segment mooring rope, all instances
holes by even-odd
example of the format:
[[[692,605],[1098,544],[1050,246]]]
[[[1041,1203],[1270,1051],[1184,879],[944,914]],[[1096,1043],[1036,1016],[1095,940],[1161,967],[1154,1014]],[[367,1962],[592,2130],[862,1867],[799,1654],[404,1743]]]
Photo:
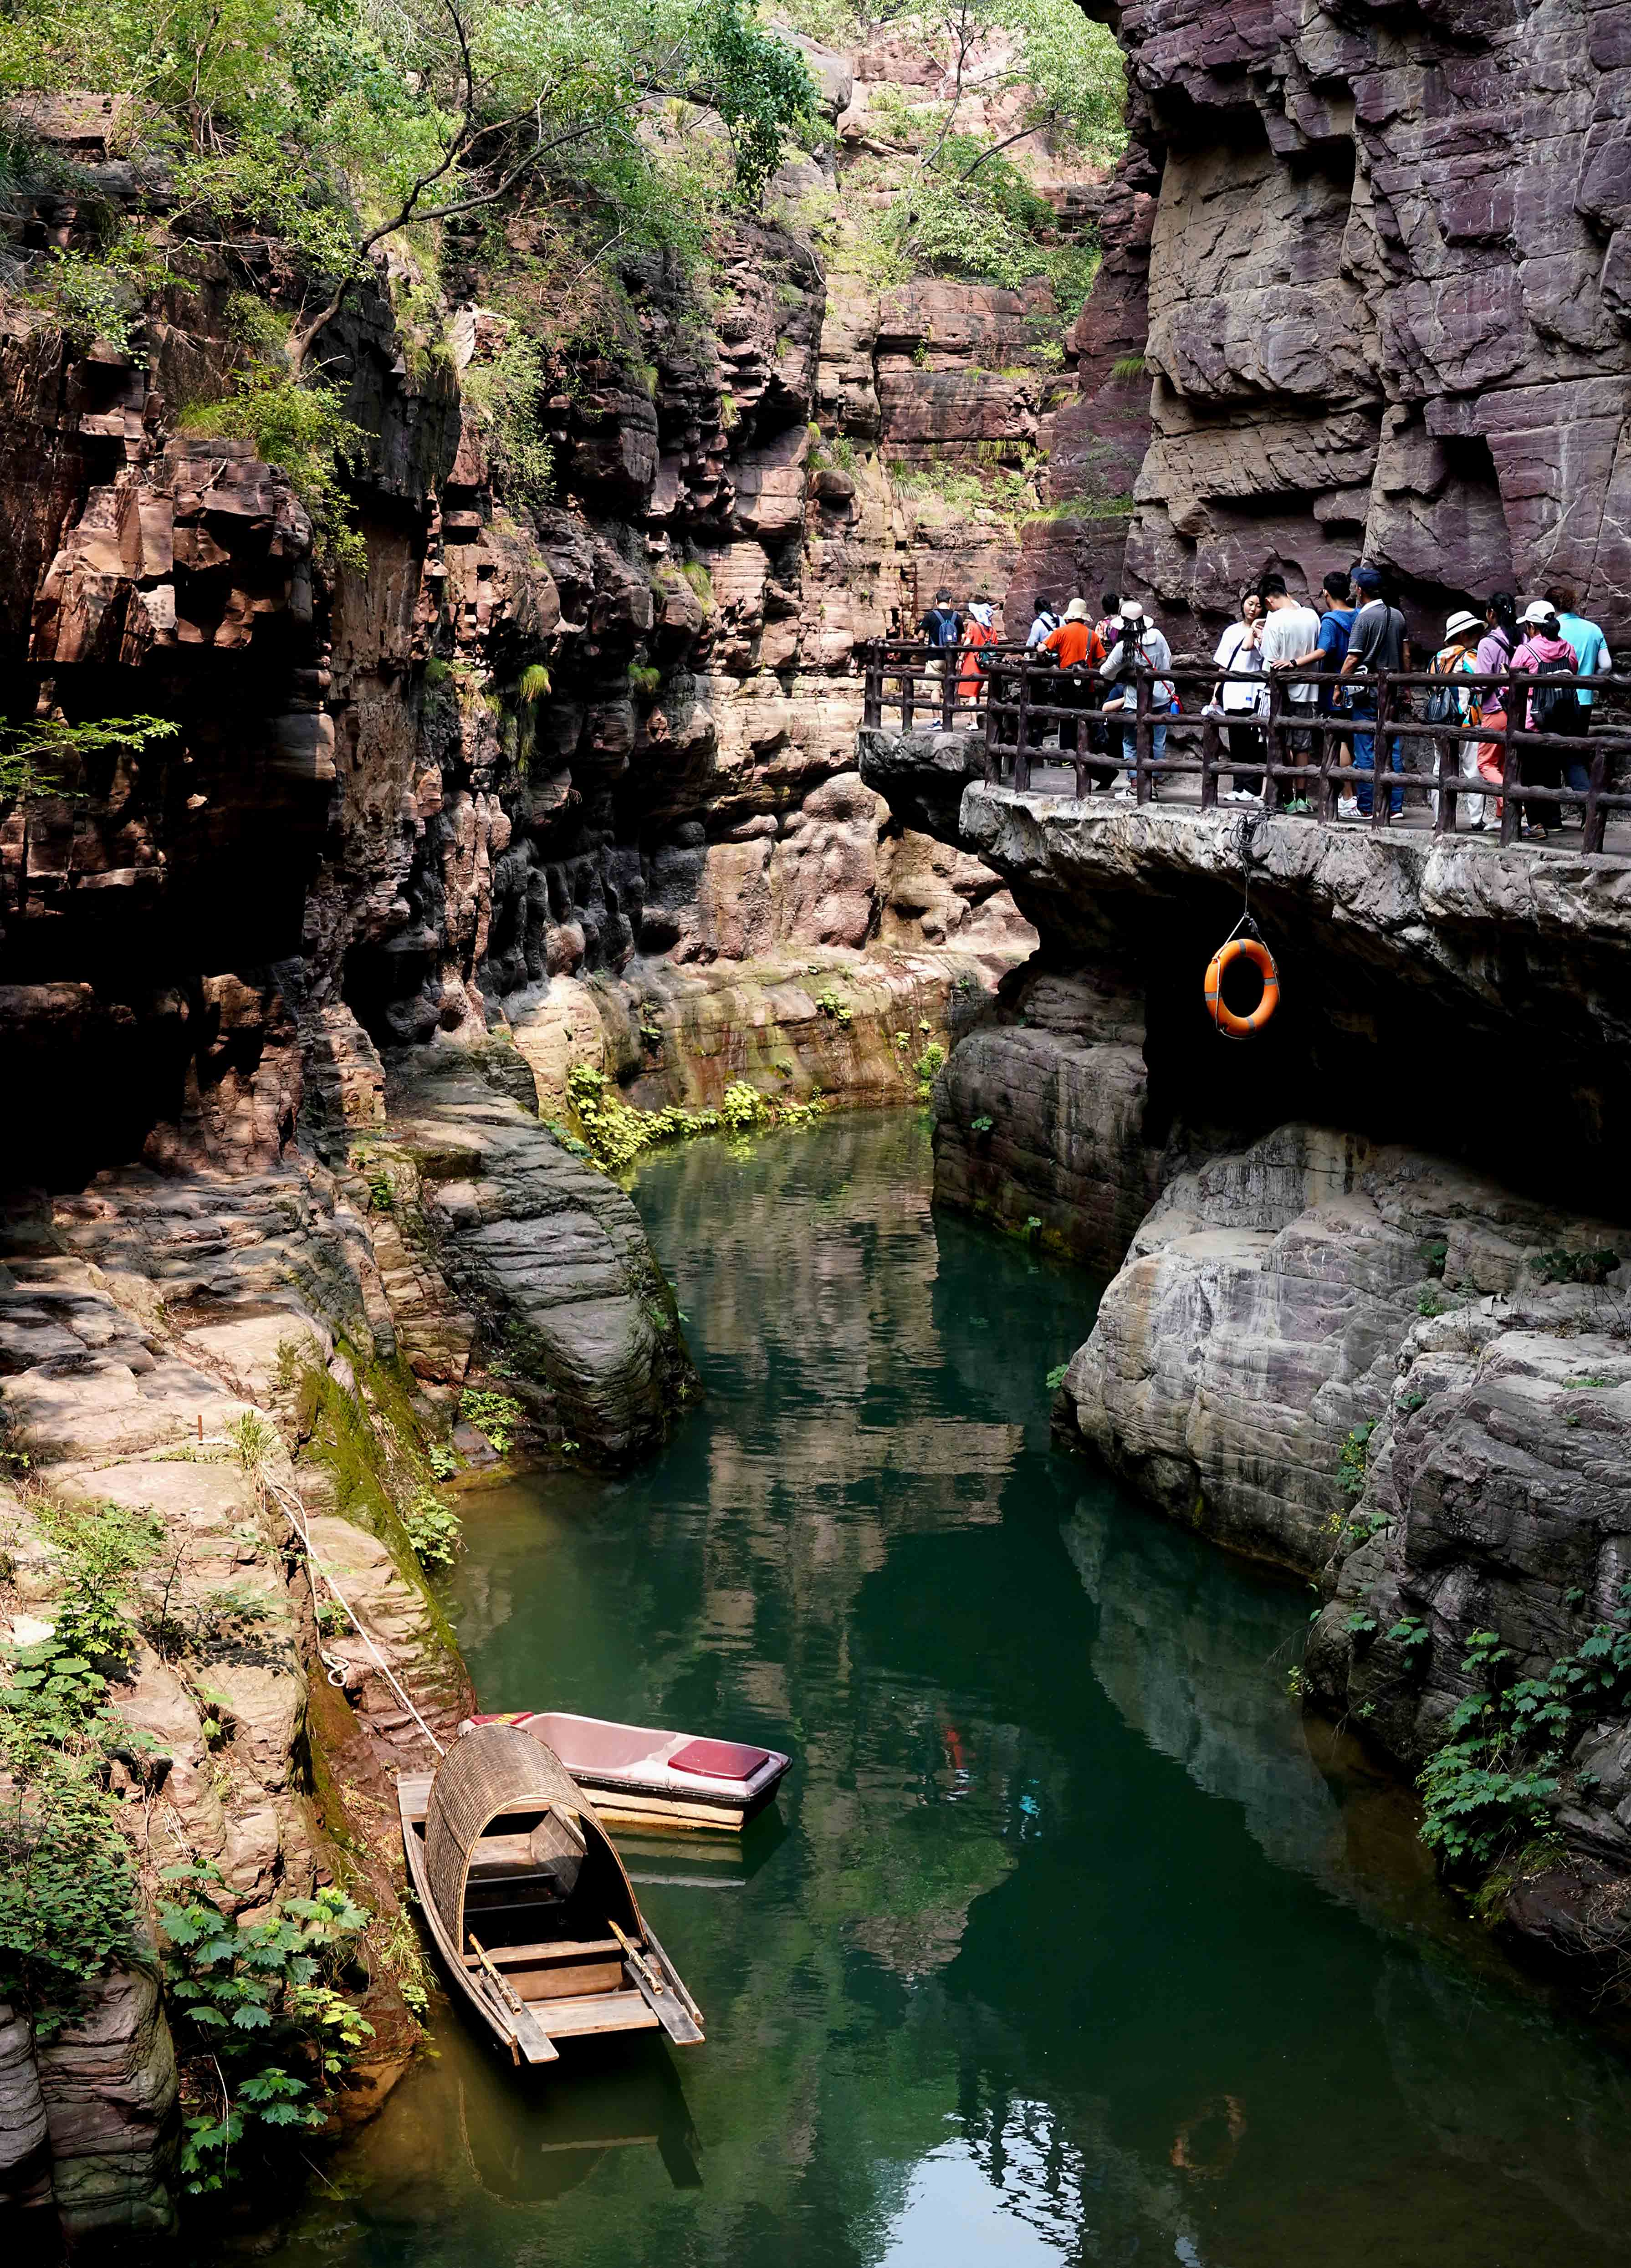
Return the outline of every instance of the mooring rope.
[[[380,1653],[332,1573],[313,1548],[302,1506],[298,1498],[258,1465],[254,1473],[259,1489],[272,1498],[288,1521],[302,1547],[318,1634],[318,1655],[332,1687],[343,1687],[347,1666],[324,1648],[314,1572],[319,1573],[353,1626],[384,1678],[439,1757],[446,1755],[446,1748],[429,1727]],[[233,1447],[225,1437],[204,1437],[199,1439],[208,1446]]]

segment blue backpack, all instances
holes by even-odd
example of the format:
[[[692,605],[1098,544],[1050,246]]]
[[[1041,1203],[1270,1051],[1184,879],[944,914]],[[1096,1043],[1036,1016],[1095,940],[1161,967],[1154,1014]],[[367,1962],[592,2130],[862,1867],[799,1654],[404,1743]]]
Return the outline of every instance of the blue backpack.
[[[955,610],[937,608],[931,610],[926,618],[929,630],[929,643],[938,647],[952,647],[957,644],[957,616]]]

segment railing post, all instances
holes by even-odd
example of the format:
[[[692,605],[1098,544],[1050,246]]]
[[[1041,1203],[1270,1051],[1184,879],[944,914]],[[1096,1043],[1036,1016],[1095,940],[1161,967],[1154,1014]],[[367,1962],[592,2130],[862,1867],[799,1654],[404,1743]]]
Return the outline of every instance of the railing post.
[[[1200,806],[1203,810],[1215,809],[1218,795],[1218,778],[1221,758],[1221,734],[1218,720],[1209,715],[1202,718],[1201,753]]]
[[[1606,784],[1607,747],[1599,736],[1592,751],[1589,770],[1588,787],[1583,821],[1583,849],[1587,856],[1601,853],[1607,818],[1601,807],[1600,799]]]
[[[1518,736],[1511,704],[1515,697],[1520,704],[1526,703],[1526,694],[1515,681],[1509,681],[1502,696],[1506,703],[1502,759],[1502,814],[1501,825],[1501,842],[1503,848],[1517,841],[1524,815],[1512,791],[1518,784]],[[1525,713],[1521,706],[1518,714]]]
[[[1373,722],[1373,806],[1371,817],[1372,828],[1379,828],[1391,819],[1391,754],[1387,743],[1387,732],[1391,714],[1392,688],[1389,673],[1383,667],[1376,672],[1375,717]],[[1386,778],[1388,784],[1384,794],[1381,783]]]
[[[879,643],[875,640],[868,642],[866,651],[863,723],[868,728],[880,728],[882,721],[882,674]]]
[[[1262,798],[1265,813],[1275,811],[1279,804],[1278,784],[1274,773],[1274,766],[1286,761],[1283,711],[1286,690],[1285,682],[1279,676],[1271,676],[1268,681],[1269,706],[1265,735],[1265,766]]]
[[[917,676],[914,659],[908,654],[901,671],[901,708],[903,733],[910,733],[913,728],[915,715],[915,701]]]
[[[1027,792],[1030,787],[1030,770],[1028,734],[1028,711],[1030,660],[1029,652],[1022,660],[1017,703],[1016,732],[1014,777],[1015,792]]]
[[[1332,776],[1333,748],[1340,748],[1340,738],[1330,723],[1335,711],[1322,709],[1317,711],[1321,720],[1317,728],[1318,777],[1310,800],[1316,818],[1323,823],[1333,821],[1337,792]],[[1321,700],[1325,697],[1322,687]]]
[[[996,721],[993,680],[989,676],[985,680],[985,778],[987,784],[993,780],[993,761],[1000,770],[1000,757],[995,737]]]
[[[1463,748],[1466,744],[1458,738],[1448,740],[1442,735],[1435,735],[1434,836],[1456,832],[1457,792],[1453,783],[1459,780]],[[1451,725],[1458,727],[1461,722],[1458,714],[1452,714]],[[1445,774],[1448,761],[1448,781]]]
[[[947,733],[952,732],[958,683],[958,674],[953,665],[958,649],[948,647],[942,650],[943,684],[941,707],[941,730]]]
[[[1152,680],[1146,665],[1141,659],[1135,665],[1135,722],[1134,753],[1135,799],[1140,806],[1149,800],[1151,787],[1148,768],[1152,744],[1151,714]]]

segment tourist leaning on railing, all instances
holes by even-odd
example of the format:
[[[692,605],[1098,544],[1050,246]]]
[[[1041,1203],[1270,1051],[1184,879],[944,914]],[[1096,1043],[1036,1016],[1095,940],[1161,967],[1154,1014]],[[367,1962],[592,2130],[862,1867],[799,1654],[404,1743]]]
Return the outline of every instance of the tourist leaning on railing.
[[[1445,642],[1428,665],[1434,674],[1450,681],[1476,673],[1478,644],[1482,627],[1476,614],[1463,608],[1450,614],[1445,624]],[[1429,690],[1426,706],[1426,722],[1471,726],[1482,721],[1479,696],[1475,688],[1448,682]],[[1440,775],[1457,773],[1472,780],[1479,777],[1478,743],[1443,737],[1435,740]],[[1486,825],[1483,797],[1469,798],[1471,828],[1480,831]],[[1440,793],[1433,791],[1432,806],[1435,821],[1440,815]]]
[[[1525,637],[1512,657],[1512,698],[1522,703],[1524,730],[1542,736],[1581,733],[1585,715],[1575,688],[1547,686],[1547,677],[1581,674],[1576,650],[1560,636],[1558,617],[1546,600],[1531,601],[1520,618]],[[1550,749],[1543,741],[1523,744],[1518,772],[1524,785],[1556,790],[1561,782],[1561,752]],[[1538,817],[1527,821],[1523,830],[1526,839],[1546,840],[1550,806],[1539,806]],[[1520,676],[1532,680],[1528,688],[1519,688]]]
[[[1168,718],[1173,696],[1173,685],[1164,674],[1172,668],[1171,652],[1164,635],[1149,621],[1139,601],[1123,600],[1118,637],[1101,669],[1106,683],[1117,683],[1134,664],[1142,664],[1155,673],[1149,696],[1152,724],[1151,758],[1157,765],[1164,759]],[[1131,715],[1136,696],[1126,686],[1104,700],[1105,711],[1121,711],[1120,738],[1126,777],[1115,792],[1118,799],[1133,799],[1138,731]]]
[[[1548,586],[1544,597],[1556,613],[1560,637],[1570,645],[1576,655],[1579,675],[1594,676],[1612,673],[1613,660],[1602,627],[1578,613],[1578,595],[1572,584],[1560,583]],[[1589,784],[1590,767],[1582,756],[1565,755],[1563,761],[1565,775],[1572,789],[1583,793]],[[1577,700],[1583,712],[1582,733],[1590,733],[1595,697],[1590,688],[1577,688]]]
[[[1363,563],[1354,570],[1352,579],[1363,601],[1355,615],[1341,673],[1346,678],[1356,672],[1397,671],[1406,665],[1408,647],[1404,615],[1383,595],[1381,574]],[[1353,736],[1353,768],[1355,773],[1373,773],[1376,768],[1376,735],[1355,730]],[[1355,800],[1345,798],[1339,803],[1339,816],[1370,815],[1372,808],[1372,782],[1355,778]],[[1352,689],[1349,712],[1355,720],[1376,719],[1376,694],[1368,685]],[[1401,745],[1397,736],[1389,735],[1384,759],[1389,772],[1402,772]],[[1403,789],[1399,786],[1390,791],[1390,816],[1398,816],[1403,810]]]
[[[1259,718],[1266,703],[1260,644],[1263,604],[1255,590],[1242,596],[1240,617],[1225,630],[1214,654],[1214,662],[1224,674],[1214,689],[1213,701],[1221,718],[1234,765],[1229,799],[1248,802],[1259,798],[1264,782],[1264,740]]]

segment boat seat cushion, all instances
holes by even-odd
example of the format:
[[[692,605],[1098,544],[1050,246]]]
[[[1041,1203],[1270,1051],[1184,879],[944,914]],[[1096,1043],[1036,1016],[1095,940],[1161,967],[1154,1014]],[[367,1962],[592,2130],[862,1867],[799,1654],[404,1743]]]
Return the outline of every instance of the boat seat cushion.
[[[747,1744],[697,1738],[675,1752],[669,1759],[671,1768],[685,1773],[746,1783],[770,1760],[770,1752]]]

